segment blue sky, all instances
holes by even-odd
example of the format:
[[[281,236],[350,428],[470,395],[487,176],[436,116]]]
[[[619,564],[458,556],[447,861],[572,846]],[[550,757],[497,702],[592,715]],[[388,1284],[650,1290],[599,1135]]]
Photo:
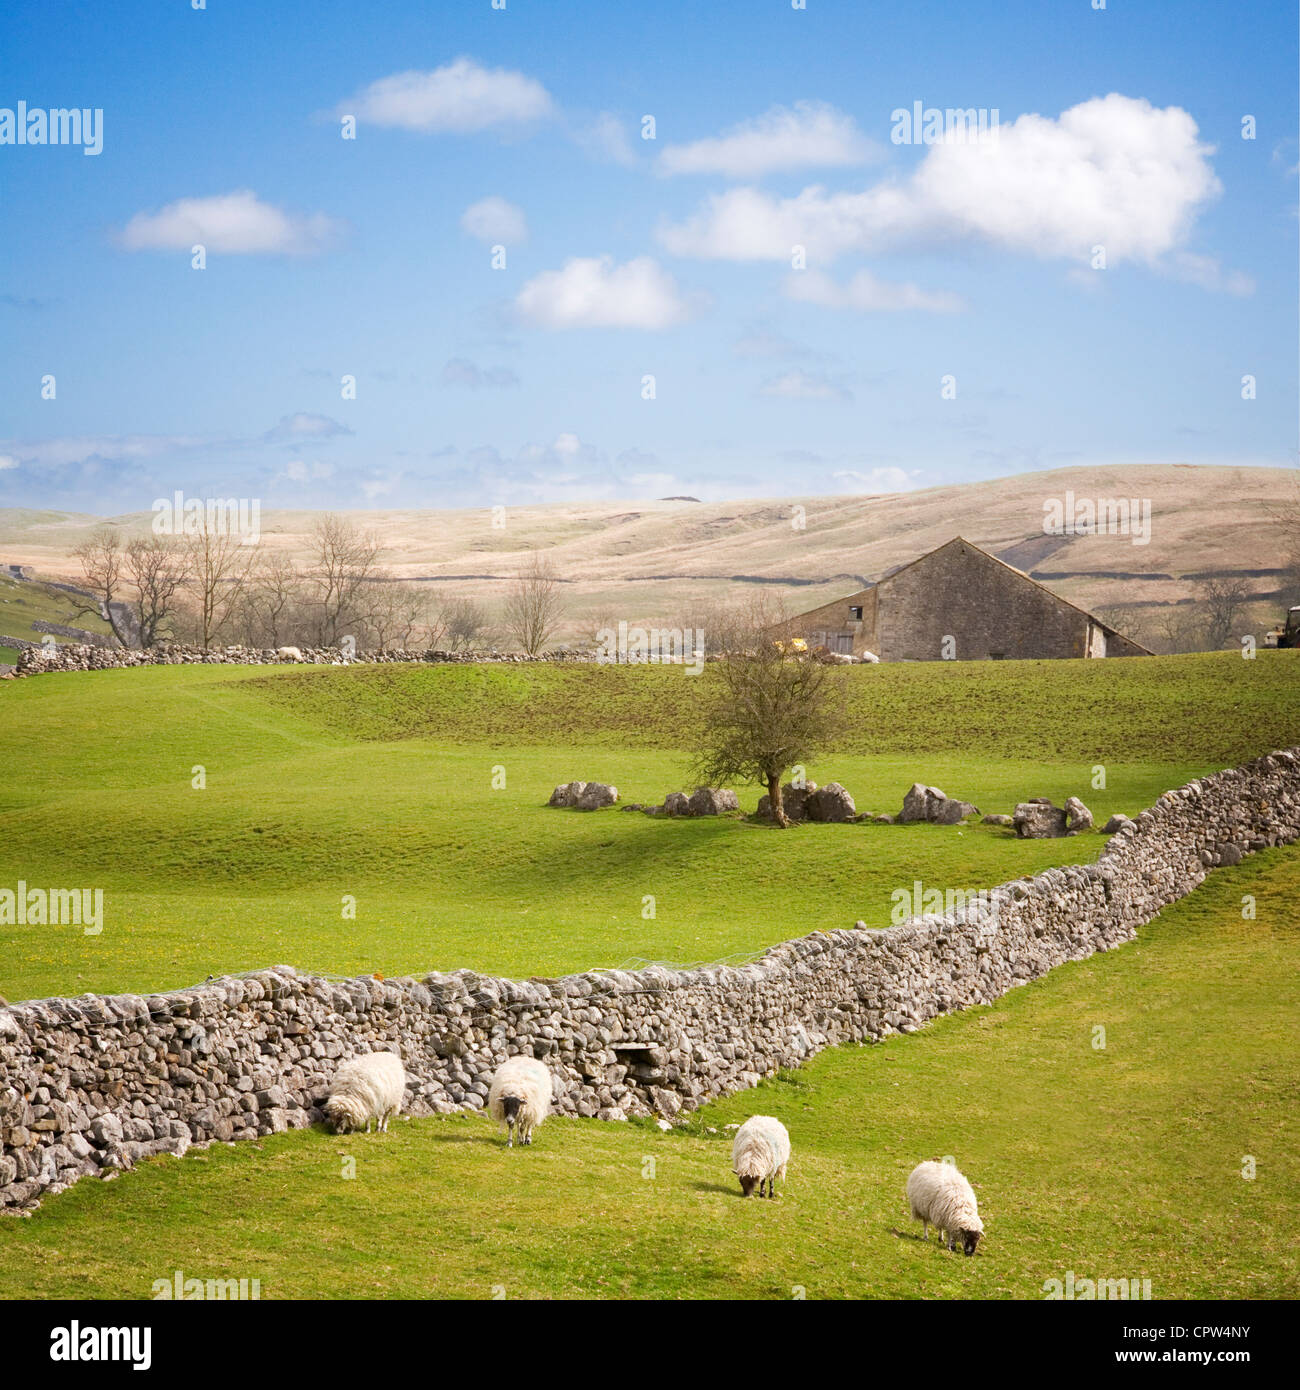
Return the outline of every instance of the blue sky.
[[[0,108],[102,107],[103,150],[0,143],[0,503],[123,513],[170,494],[260,497],[267,506],[467,506],[686,494],[709,498],[890,491],[1074,464],[1168,462],[1293,465],[1297,442],[1296,4],[1055,0],[870,5],[843,0],[631,4],[471,0],[377,5],[174,2],[126,6],[9,3],[0,19]],[[996,140],[895,144],[891,112],[914,105],[998,111]],[[206,246],[206,269],[191,268],[191,245]]]

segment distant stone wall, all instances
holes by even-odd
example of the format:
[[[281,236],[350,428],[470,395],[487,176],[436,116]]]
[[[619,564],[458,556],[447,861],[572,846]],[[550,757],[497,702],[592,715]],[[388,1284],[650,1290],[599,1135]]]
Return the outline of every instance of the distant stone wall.
[[[360,663],[473,663],[594,662],[596,654],[561,650],[531,657],[522,654],[493,651],[451,652],[436,649],[371,651],[347,655],[338,647],[314,648],[300,647],[302,664],[278,657],[276,649],[258,649],[230,646],[207,649],[179,644],[163,644],[144,650],[69,644],[50,652],[28,643],[13,673],[18,676],[155,665],[201,664],[254,665],[282,665],[299,664],[339,666]]]
[[[65,625],[38,619],[31,623],[32,629],[39,633],[65,637],[85,645],[108,648],[115,645],[114,640],[111,636],[94,632],[78,627]]]
[[[510,981],[463,971],[414,979],[330,981],[280,967],[165,994],[53,999],[0,1008],[0,1208],[25,1209],[80,1178],[129,1167],[143,1156],[307,1126],[320,1117],[319,1103],[341,1058],[383,1048],[399,1050],[411,1078],[407,1109],[416,1115],[482,1109],[493,1070],[511,1053],[533,1053],[551,1068],[559,1113],[619,1120],[631,1114],[675,1114],[801,1062],[826,1046],[913,1031],[937,1015],[990,1001],[1055,967],[1125,943],[1163,908],[1192,891],[1213,867],[1300,837],[1300,754],[1297,747],[1171,790],[1111,839],[1095,865],[1057,869],[1000,886],[975,905],[883,930],[829,930],[777,945],[750,966],[591,972],[555,980]]]

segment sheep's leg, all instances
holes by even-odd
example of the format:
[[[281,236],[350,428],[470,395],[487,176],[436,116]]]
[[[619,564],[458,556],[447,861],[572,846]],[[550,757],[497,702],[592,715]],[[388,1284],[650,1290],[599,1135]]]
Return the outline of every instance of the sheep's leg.
[[[928,1241],[928,1221],[924,1218],[922,1218],[923,1224],[923,1241]]]
[[[513,1119],[507,1118],[507,1147],[512,1149],[513,1145],[514,1123]]]

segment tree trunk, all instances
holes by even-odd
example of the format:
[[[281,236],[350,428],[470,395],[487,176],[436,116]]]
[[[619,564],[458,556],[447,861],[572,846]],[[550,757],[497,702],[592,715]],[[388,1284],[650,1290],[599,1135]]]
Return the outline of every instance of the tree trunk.
[[[788,828],[790,823],[784,811],[780,778],[780,773],[768,777],[768,791],[770,812],[774,824],[781,828]]]

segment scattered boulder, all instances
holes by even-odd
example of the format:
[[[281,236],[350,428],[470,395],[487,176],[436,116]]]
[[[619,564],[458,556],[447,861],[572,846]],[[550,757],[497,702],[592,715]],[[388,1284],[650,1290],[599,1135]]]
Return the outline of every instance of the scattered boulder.
[[[649,814],[683,817],[712,816],[740,809],[736,793],[729,789],[698,787],[689,796],[682,792],[670,792],[661,806],[645,808]]]
[[[836,781],[819,788],[818,784],[808,781],[802,787],[789,783],[782,786],[782,804],[787,818],[793,822],[849,823],[857,819],[856,805],[851,794]],[[759,818],[771,819],[770,798],[765,794],[758,803],[757,814]]]
[[[981,823],[996,826],[1005,826],[1010,827],[1013,823],[1013,819],[1010,815],[998,813],[983,815]]]
[[[1111,816],[1102,829],[1104,834],[1115,834],[1127,825],[1132,824],[1131,819],[1127,816],[1120,813],[1116,813]]]
[[[800,787],[792,783],[782,784],[782,804],[786,817],[791,821],[803,821],[807,819],[807,801],[809,796],[817,791],[817,784],[810,781]],[[765,793],[759,800],[756,814],[759,818],[771,819],[770,797]]]
[[[618,799],[617,787],[596,782],[575,781],[557,786],[552,793],[547,806],[583,810],[595,810],[615,804]]]
[[[1093,828],[1094,824],[1093,817],[1089,809],[1076,797],[1068,797],[1064,807],[1067,818],[1066,835],[1076,835]]]
[[[583,811],[591,811],[614,805],[618,799],[618,789],[611,785],[592,782],[585,785],[575,804],[575,809]]]
[[[909,823],[929,820],[928,807],[933,800],[946,800],[946,794],[937,788],[915,782],[905,795],[901,812],[898,817],[899,823]]]
[[[733,790],[704,787],[697,787],[689,798],[685,814],[692,816],[710,816],[740,810],[736,794]]]
[[[1056,807],[1048,798],[1041,798],[1018,804],[1013,812],[1012,823],[1019,838],[1063,838],[1067,832],[1067,814],[1065,809]]]
[[[577,800],[587,784],[583,782],[572,782],[556,786],[547,803],[549,807],[571,808],[576,805]]]
[[[852,822],[856,816],[856,806],[850,793],[839,782],[833,782],[812,791],[805,800],[805,812],[807,819],[818,822],[833,823]]]
[[[896,819],[893,815],[886,813],[880,813],[870,817],[872,823],[881,824],[894,824]]]
[[[905,795],[902,810],[897,818],[900,823],[927,822],[937,824],[959,824],[969,815],[978,813],[978,808],[971,803],[950,797],[939,788],[915,782]]]

